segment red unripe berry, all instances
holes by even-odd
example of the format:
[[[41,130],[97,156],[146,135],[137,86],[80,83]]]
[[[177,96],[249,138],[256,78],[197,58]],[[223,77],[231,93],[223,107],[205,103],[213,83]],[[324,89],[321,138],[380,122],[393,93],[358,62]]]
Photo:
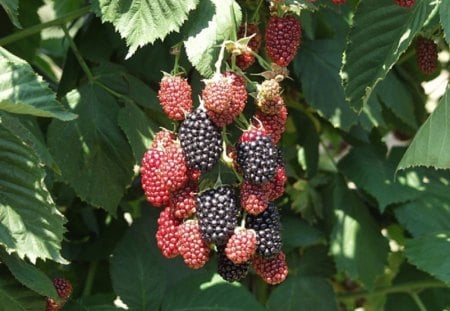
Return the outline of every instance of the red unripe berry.
[[[422,37],[418,37],[416,41],[416,57],[418,65],[421,71],[426,74],[431,74],[435,72],[437,68],[438,62],[438,49],[436,44],[433,40],[426,38]]]
[[[56,311],[61,309],[64,305],[72,293],[73,289],[71,282],[64,278],[54,278],[53,280],[53,284],[55,288],[58,295],[62,300],[61,302],[57,302],[53,299],[51,298],[47,298],[46,305],[46,311]]]
[[[414,5],[415,5],[416,0],[395,0],[396,4],[402,7],[409,8],[413,6]]]
[[[205,81],[206,85],[202,92],[202,97],[205,107],[208,111],[212,111],[217,113],[221,113],[229,108],[233,97],[232,80],[224,75],[215,75],[212,79]]]
[[[240,27],[238,34],[238,38],[248,37],[254,34],[254,36],[249,40],[248,46],[252,51],[256,53],[259,49],[261,45],[262,36],[257,25],[255,24],[245,24]],[[245,70],[252,65],[255,61],[255,56],[250,52],[245,52],[236,56],[236,64],[240,69]]]
[[[193,104],[191,96],[192,96],[192,92],[191,87],[187,81],[187,80],[179,76],[164,76],[160,83],[160,88],[158,93],[158,97],[160,101],[162,107],[164,111],[169,118],[173,120],[183,120],[186,114],[188,114],[192,109]]]
[[[265,34],[266,46],[267,53],[271,60],[278,65],[284,67],[288,66],[295,56],[300,45],[301,39],[301,27],[299,21],[293,16],[287,16],[281,17],[275,16],[271,16],[268,23]]]
[[[225,250],[226,255],[233,263],[238,264],[244,263],[248,261],[252,258],[255,253],[256,249],[256,234],[254,230],[243,228],[238,227],[228,241]]]
[[[268,196],[270,201],[274,201],[280,197],[284,194],[284,187],[287,180],[287,177],[285,168],[282,164],[277,168],[277,172],[274,178],[269,182],[268,187]]]
[[[201,235],[198,222],[197,220],[188,220],[179,226],[179,252],[187,266],[193,269],[198,269],[204,266],[209,259],[210,249],[208,244],[203,241]]]
[[[227,125],[232,123],[235,118],[244,110],[247,100],[248,95],[247,95],[245,79],[241,76],[231,71],[227,71],[224,75],[231,83],[231,100],[228,107],[219,113],[215,111],[211,110],[207,110],[207,113],[210,119],[219,127],[223,127]]]
[[[332,1],[335,5],[339,5],[347,3],[346,2],[346,0],[332,0]]]
[[[157,246],[161,251],[163,255],[167,258],[173,258],[179,254],[178,249],[178,227],[181,222],[177,219],[173,215],[171,207],[166,207],[160,214],[157,222],[158,224],[158,229],[156,233]]]
[[[199,192],[198,184],[194,182],[188,182],[184,187],[170,194],[170,205],[172,208],[175,217],[179,219],[184,219],[190,217],[195,211],[196,205],[196,201],[198,190]]]
[[[285,255],[282,251],[273,258],[268,258],[260,256],[255,256],[252,262],[252,265],[258,275],[266,282],[273,285],[278,284],[282,282],[286,279],[288,272],[288,268],[285,257]]]
[[[259,185],[251,183],[245,180],[241,185],[240,192],[240,201],[242,208],[250,214],[255,215],[259,214],[265,210],[268,206],[269,202],[269,187],[268,189],[269,184],[265,184]]]
[[[259,111],[255,114],[254,118],[252,121],[253,126],[265,131],[271,138],[273,143],[277,144],[281,138],[286,128],[287,116],[288,116],[287,109],[283,104],[278,113],[271,115],[263,113]]]

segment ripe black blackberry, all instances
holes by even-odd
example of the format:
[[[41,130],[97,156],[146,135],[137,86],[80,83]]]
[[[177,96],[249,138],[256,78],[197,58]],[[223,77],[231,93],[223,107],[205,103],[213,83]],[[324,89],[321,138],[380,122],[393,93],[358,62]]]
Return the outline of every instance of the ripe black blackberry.
[[[246,228],[255,230],[257,237],[257,246],[256,253],[261,256],[266,257],[271,257],[277,254],[281,251],[282,244],[281,235],[281,230],[280,217],[277,206],[272,201],[265,211],[257,215],[248,214],[246,218]]]
[[[220,129],[211,121],[203,109],[198,109],[189,114],[180,126],[179,132],[178,136],[182,147],[186,162],[191,169],[197,169],[203,172],[210,171],[219,159],[222,151],[222,142]]]
[[[238,222],[239,210],[238,203],[234,189],[228,185],[224,185],[216,188],[207,190],[199,195],[197,198],[197,207],[196,212],[203,240],[210,243],[214,243],[217,245],[221,245],[225,244],[233,233]]]
[[[217,267],[217,271],[220,276],[226,281],[231,282],[242,280],[247,275],[249,268],[249,261],[241,264],[237,264],[233,263],[230,259],[228,259],[224,251],[224,247],[219,247],[217,255],[218,258],[217,263],[218,263]]]
[[[276,147],[272,142],[270,136],[261,136],[250,142],[241,142],[236,145],[237,153],[237,162],[243,173],[245,179],[253,183],[259,184],[269,182],[275,175],[277,167],[278,151]]]

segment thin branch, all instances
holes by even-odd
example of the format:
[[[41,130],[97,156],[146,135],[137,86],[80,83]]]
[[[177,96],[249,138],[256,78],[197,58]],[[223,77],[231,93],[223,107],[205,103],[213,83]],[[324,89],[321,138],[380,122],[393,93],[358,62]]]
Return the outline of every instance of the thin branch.
[[[64,25],[68,22],[83,16],[90,12],[90,6],[87,6],[69,13],[61,17],[48,22],[35,25],[22,30],[5,37],[0,38],[0,46],[4,46],[13,42],[21,40],[27,37],[35,34],[40,32],[44,29],[56,26]]]

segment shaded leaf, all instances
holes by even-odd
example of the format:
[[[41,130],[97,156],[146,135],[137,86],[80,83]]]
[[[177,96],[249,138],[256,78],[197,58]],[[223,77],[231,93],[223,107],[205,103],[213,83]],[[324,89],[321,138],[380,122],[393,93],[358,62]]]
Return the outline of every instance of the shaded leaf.
[[[51,259],[62,263],[66,262],[60,255],[61,242],[63,237],[65,219],[58,211],[44,183],[45,171],[40,164],[40,160],[31,146],[29,145],[30,141],[23,140],[21,131],[17,135],[12,128],[3,126],[3,120],[0,119],[0,164],[0,190],[0,234],[0,244],[4,245],[8,252],[15,252],[22,258],[27,257],[34,263],[36,258]]]
[[[114,214],[127,186],[132,182],[134,161],[131,149],[117,124],[117,119],[119,108],[117,101],[109,93],[94,85],[86,85],[67,94],[67,100],[72,110],[79,114],[79,118],[72,122],[63,122],[55,120],[50,124],[48,131],[48,142],[50,150],[62,172],[62,176],[74,189],[81,199],[95,206],[101,207]]]
[[[19,0],[0,0],[0,4],[3,8],[7,14],[11,21],[17,28],[21,28],[21,25],[18,18],[19,10]]]
[[[286,250],[292,249],[298,247],[305,247],[317,244],[324,242],[324,237],[322,232],[311,226],[303,220],[297,215],[282,215],[282,219],[283,227],[282,233],[283,245]]]
[[[156,220],[148,218],[137,222],[131,227],[119,243],[114,252],[111,262],[111,267],[112,283],[115,293],[121,297],[122,301],[132,310],[152,311],[158,309],[165,295],[166,285],[166,273],[160,261],[158,254],[159,250],[150,239],[154,239],[154,236],[150,235],[148,222]]]
[[[404,155],[397,168],[399,170],[414,166],[422,166],[446,169],[450,169],[450,89],[447,89],[447,91],[437,107],[426,121],[420,128]]]
[[[225,40],[231,39],[231,34],[235,31],[236,25],[240,25],[242,14],[239,5],[233,0],[202,0],[198,8],[190,17],[185,29],[188,37],[185,43],[186,52],[189,60],[194,66],[203,76],[208,77],[212,75],[214,70],[214,65],[220,49],[219,45]]]
[[[446,283],[450,285],[450,262],[448,259],[450,256],[450,231],[448,230],[438,233],[430,234],[414,238],[406,241],[405,246],[405,253],[409,261],[421,269],[427,272]]]
[[[0,47],[0,110],[4,110],[12,113],[25,114],[47,117],[53,117],[64,121],[76,119],[76,115],[68,111],[59,103],[55,100],[55,95],[48,87],[47,83],[43,82],[41,77],[35,74],[32,68],[29,64]]]
[[[440,8],[440,20],[443,30],[444,30],[445,38],[448,44],[450,44],[450,3],[447,1],[441,1]]]
[[[388,205],[395,203],[399,203],[408,201],[418,197],[419,192],[396,181],[394,175],[397,162],[387,158],[382,154],[370,146],[356,146],[338,163],[339,170],[344,174],[360,188],[364,189],[376,199],[379,205],[379,209],[383,212]]]
[[[18,282],[14,279],[4,266],[0,266],[0,310],[10,311],[30,311],[45,310],[45,299],[41,296],[24,287]]]
[[[30,289],[39,294],[45,297],[50,297],[56,299],[58,298],[58,295],[51,279],[40,270],[36,267],[21,260],[15,255],[9,255],[1,249],[0,251],[0,257],[3,263],[5,263],[10,271],[17,280]]]
[[[150,146],[155,132],[158,131],[158,126],[148,119],[144,113],[135,105],[132,103],[128,103],[125,107],[120,109],[118,119],[119,125],[126,135],[133,151],[137,163],[139,164],[145,152]]]
[[[437,8],[438,2],[432,2],[424,0],[419,0],[414,6],[407,10],[401,7],[391,0],[368,0],[360,3],[354,17],[354,23],[349,35],[346,51],[346,60],[342,70],[347,83],[345,87],[345,93],[351,107],[359,111],[366,105],[374,88],[386,75],[402,54],[409,46],[415,36],[421,29],[433,10]]]
[[[113,23],[116,29],[126,41],[129,48],[128,57],[132,56],[138,48],[153,42],[158,39],[163,39],[171,32],[178,31],[180,27],[187,18],[189,11],[193,10],[198,3],[198,0],[154,0],[150,1],[140,0],[95,0],[101,11],[101,17],[103,22],[107,21]]]
[[[354,193],[349,190],[344,182],[341,178],[337,178],[331,187],[331,193],[327,193],[332,201],[328,203],[333,207],[335,220],[330,240],[330,251],[335,259],[338,271],[347,273],[351,278],[359,280],[369,289],[373,287],[377,277],[383,273],[384,265],[386,264],[388,252],[388,245],[387,241],[381,234],[381,230],[371,216],[367,209]]]
[[[164,298],[163,304],[161,310],[166,311],[199,310],[218,311],[264,311],[263,306],[257,302],[253,295],[248,292],[246,288],[237,283],[228,283],[216,274],[210,282],[204,283],[203,277],[191,277],[179,282],[173,287],[170,290]]]
[[[336,299],[332,286],[326,279],[317,277],[304,277],[300,275],[294,277],[290,277],[273,291],[267,302],[268,310],[281,310],[285,311],[308,310],[327,311],[334,310],[338,310]]]
[[[118,309],[113,302],[116,297],[113,295],[103,294],[105,295],[84,296],[77,300],[71,299],[66,304],[64,307],[64,311],[72,311],[70,310],[77,311],[81,310],[84,311],[113,311]]]

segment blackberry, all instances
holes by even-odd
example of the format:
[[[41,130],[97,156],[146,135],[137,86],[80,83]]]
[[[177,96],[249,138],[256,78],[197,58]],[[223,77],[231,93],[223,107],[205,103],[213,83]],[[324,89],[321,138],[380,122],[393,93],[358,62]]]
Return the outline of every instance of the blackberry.
[[[217,271],[220,276],[225,280],[229,282],[232,282],[241,280],[247,275],[248,271],[250,265],[249,262],[238,264],[233,263],[230,259],[228,259],[224,252],[224,248],[218,248],[218,260]]]
[[[221,245],[225,244],[233,233],[238,222],[239,210],[238,203],[234,189],[230,186],[227,185],[207,190],[199,195],[197,199],[197,217],[199,221],[199,225],[203,240],[217,245]]]
[[[188,165],[192,169],[197,169],[203,172],[210,171],[219,159],[222,151],[222,142],[220,129],[211,121],[203,109],[197,109],[197,110],[189,114],[181,124],[178,135],[185,159]]]
[[[269,182],[275,175],[277,167],[277,150],[275,145],[273,144],[270,136],[262,136],[250,142],[242,142],[237,144],[237,162],[243,173],[245,179],[253,183],[258,184]]]
[[[277,207],[272,201],[265,211],[257,215],[252,215],[248,214],[246,218],[246,228],[255,230],[257,237],[257,246],[256,253],[261,256],[266,257],[271,257],[277,254],[281,251],[282,244],[281,237],[281,231],[280,216]]]

